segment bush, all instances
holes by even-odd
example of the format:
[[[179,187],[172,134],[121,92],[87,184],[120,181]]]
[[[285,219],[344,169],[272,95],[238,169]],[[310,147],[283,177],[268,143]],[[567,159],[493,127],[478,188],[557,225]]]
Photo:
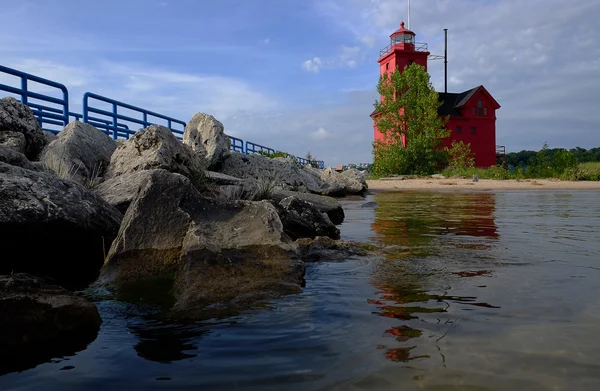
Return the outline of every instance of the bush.
[[[451,148],[446,147],[445,149],[448,153],[449,157],[449,168],[469,168],[474,167],[475,163],[475,154],[471,150],[470,144],[466,144],[461,141],[457,142],[454,139],[452,142]]]

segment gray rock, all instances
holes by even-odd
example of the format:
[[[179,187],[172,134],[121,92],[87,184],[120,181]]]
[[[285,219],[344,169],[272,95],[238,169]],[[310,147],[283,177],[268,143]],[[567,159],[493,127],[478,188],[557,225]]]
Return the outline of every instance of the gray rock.
[[[111,156],[117,147],[116,142],[106,134],[89,124],[77,121],[72,121],[59,134],[56,140],[50,143],[43,151],[40,158],[46,168],[53,172],[62,179],[68,179],[92,187],[99,183],[110,161]]]
[[[11,148],[4,145],[0,145],[0,161],[8,164],[20,167],[31,170],[35,170],[37,169],[22,153],[18,152]]]
[[[231,141],[225,133],[223,124],[210,115],[202,113],[196,113],[192,119],[188,123],[184,132],[183,143],[188,145],[197,153],[201,154],[205,159],[208,168],[217,168],[223,160],[229,153],[231,145]]]
[[[365,192],[368,188],[366,180],[362,172],[356,169],[350,169],[343,171],[340,175],[341,179],[346,183],[346,189],[347,193],[352,194],[361,194]]]
[[[379,208],[379,204],[377,202],[371,201],[369,202],[367,202],[361,205],[361,208]]]
[[[296,165],[279,159],[272,159],[258,154],[246,155],[240,153],[232,152],[224,160],[221,167],[220,172],[239,178],[253,178],[259,181],[274,181],[287,190],[319,193],[322,185],[319,180]]]
[[[152,279],[174,278],[175,288],[172,292],[176,300],[175,309],[182,310],[195,306],[231,300],[241,293],[260,292],[264,293],[278,286],[298,291],[303,271],[303,264],[292,260],[296,246],[283,232],[283,227],[274,207],[268,202],[249,202],[223,203],[204,197],[198,193],[187,178],[160,170],[152,172],[127,210],[123,222],[102,269],[98,284],[120,288]]]
[[[47,144],[49,144],[53,141],[54,141],[59,138],[58,137],[57,135],[49,131],[43,131],[44,135],[44,136],[47,142]]]
[[[340,175],[340,174],[330,167],[329,167],[321,171],[321,175],[320,178],[323,183],[321,189],[320,194],[330,196],[345,196],[347,192],[347,186],[346,182]]]
[[[203,165],[198,155],[194,153],[190,147],[180,142],[167,127],[156,125],[151,126],[139,131],[131,138],[119,146],[112,155],[105,179],[109,179],[127,173],[145,170],[162,169],[187,176],[193,176],[195,172],[203,169]]]
[[[211,171],[206,171],[207,175],[214,184],[219,186],[226,185],[241,185],[244,181],[244,180],[236,177],[217,172]]]
[[[24,154],[26,147],[26,140],[24,134],[19,132],[13,131],[5,131],[0,133],[0,145],[11,149],[19,153]]]
[[[32,368],[53,358],[72,354],[87,347],[96,337],[101,323],[101,319],[95,305],[82,297],[78,297],[52,282],[32,275],[18,273],[8,276],[0,276],[0,345],[3,349],[0,353],[0,374]]]
[[[445,176],[441,174],[434,174],[430,176],[431,178],[438,179],[445,179]]]
[[[295,192],[283,190],[277,190],[269,198],[278,203],[287,197],[294,196],[299,199],[307,201],[314,205],[321,213],[326,213],[331,221],[335,224],[340,224],[343,222],[345,215],[343,209],[338,201],[331,197],[324,196],[313,194]]]
[[[139,191],[143,184],[145,184],[155,171],[168,171],[160,170],[150,170],[136,171],[123,174],[103,182],[94,188],[94,192],[100,196],[105,201],[119,210],[124,215],[132,201],[136,198]]]
[[[4,135],[0,140],[2,139],[12,147],[23,148],[17,151],[23,153],[30,160],[36,160],[40,153],[47,143],[40,125],[28,106],[24,105],[11,97],[0,98],[0,135],[10,131],[9,135]],[[20,133],[25,141],[23,146],[21,136],[15,136],[14,133]]]
[[[4,255],[0,261],[0,273],[23,272],[45,275],[55,279],[68,288],[73,287],[83,287],[95,279],[104,261],[104,253],[117,234],[122,215],[116,209],[104,202],[101,198],[75,182],[61,180],[51,173],[34,171],[0,162],[0,235]]]
[[[301,238],[314,238],[317,236],[326,236],[335,239],[340,239],[340,231],[331,221],[325,213],[321,213],[314,205],[307,201],[298,198],[293,195],[284,199],[275,205],[283,226],[283,230],[288,236],[294,240]]]
[[[368,244],[353,242],[346,242],[339,240],[334,240],[328,237],[317,237],[313,239],[302,238],[297,240],[299,254],[301,259],[306,262],[327,261],[346,261],[349,257],[362,256],[366,256],[374,254],[375,246]]]

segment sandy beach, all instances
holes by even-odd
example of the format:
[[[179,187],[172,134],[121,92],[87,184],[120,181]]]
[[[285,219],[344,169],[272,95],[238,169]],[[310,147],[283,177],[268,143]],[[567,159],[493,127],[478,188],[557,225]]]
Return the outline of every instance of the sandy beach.
[[[391,191],[414,190],[436,190],[450,191],[454,190],[467,191],[510,190],[600,190],[600,181],[561,181],[557,179],[534,179],[512,180],[501,180],[481,179],[476,183],[472,179],[452,178],[436,178],[428,177],[426,178],[408,179],[386,178],[375,180],[366,180],[370,191]]]

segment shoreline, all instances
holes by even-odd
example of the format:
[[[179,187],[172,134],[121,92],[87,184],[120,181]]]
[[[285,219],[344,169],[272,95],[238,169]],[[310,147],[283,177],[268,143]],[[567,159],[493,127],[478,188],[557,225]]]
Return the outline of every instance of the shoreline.
[[[422,190],[449,191],[457,190],[474,192],[492,190],[600,190],[600,181],[562,181],[558,179],[525,179],[519,180],[509,179],[505,180],[487,179],[481,179],[474,183],[472,179],[458,178],[444,178],[426,177],[424,178],[404,179],[386,178],[374,180],[367,179],[369,191],[375,192],[388,191]]]

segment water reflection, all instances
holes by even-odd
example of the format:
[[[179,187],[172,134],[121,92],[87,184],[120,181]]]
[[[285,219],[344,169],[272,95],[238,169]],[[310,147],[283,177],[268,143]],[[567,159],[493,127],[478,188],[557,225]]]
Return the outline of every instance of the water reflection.
[[[375,210],[376,217],[372,224],[372,230],[377,233],[376,239],[383,243],[404,246],[422,246],[428,244],[437,237],[446,235],[491,238],[498,238],[497,227],[495,223],[495,211],[496,193],[439,193],[417,192],[404,192],[402,193],[378,193],[375,198],[380,207]]]
[[[448,267],[449,260],[465,256],[474,257],[473,252],[481,254],[492,248],[491,243],[499,238],[495,221],[495,194],[406,192],[406,193],[379,193],[375,198],[379,205],[372,226],[373,231],[377,233],[376,240],[389,245],[396,245],[409,248],[408,252],[391,255],[376,268],[371,283],[377,288],[376,297],[367,301],[376,308],[372,314],[396,320],[400,322],[385,330],[383,334],[394,337],[394,346],[378,345],[388,360],[401,363],[432,358],[430,346],[433,340],[439,357],[445,362],[445,356],[437,342],[443,339],[456,320],[456,311],[471,311],[475,308],[496,309],[501,307],[480,300],[475,296],[451,295],[449,290],[455,281],[467,278],[487,278],[493,276],[493,270],[488,267],[477,269],[477,264],[470,270],[454,270]]]
[[[190,358],[196,357],[197,344],[197,339],[208,331],[208,330],[195,323],[181,324],[149,320],[149,321],[128,325],[129,330],[141,340],[134,347],[139,357],[152,361],[163,363],[169,363]]]

